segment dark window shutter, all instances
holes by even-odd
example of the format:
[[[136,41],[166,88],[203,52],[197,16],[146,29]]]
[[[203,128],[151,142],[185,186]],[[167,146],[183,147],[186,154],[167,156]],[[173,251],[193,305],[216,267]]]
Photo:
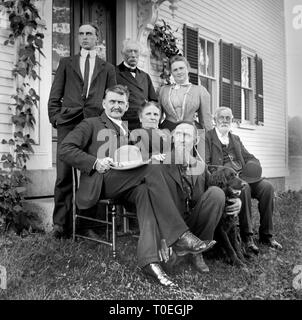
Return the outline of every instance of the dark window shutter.
[[[230,44],[220,41],[220,106],[223,106],[231,108],[235,119],[241,120],[241,49]]]
[[[189,74],[190,82],[198,85],[198,29],[188,27],[185,23],[183,32],[184,36],[184,54],[190,65],[190,70]]]
[[[256,102],[256,124],[263,124],[264,122],[264,108],[263,87],[263,62],[261,58],[260,58],[256,55],[255,59],[256,71],[256,96],[255,94]]]
[[[233,70],[233,105],[232,112],[233,110],[234,119],[241,120],[241,94],[242,96],[241,87],[241,49],[237,47],[233,46],[232,45]]]

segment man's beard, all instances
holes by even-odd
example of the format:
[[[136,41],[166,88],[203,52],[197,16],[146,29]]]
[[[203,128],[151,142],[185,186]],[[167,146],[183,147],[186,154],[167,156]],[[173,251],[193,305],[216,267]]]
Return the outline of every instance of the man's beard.
[[[181,145],[175,147],[175,152],[176,160],[178,164],[184,164],[184,165],[188,164],[191,154],[190,150]]]
[[[219,132],[223,135],[227,134],[230,130],[229,126],[222,126],[224,127],[220,126],[218,128]]]

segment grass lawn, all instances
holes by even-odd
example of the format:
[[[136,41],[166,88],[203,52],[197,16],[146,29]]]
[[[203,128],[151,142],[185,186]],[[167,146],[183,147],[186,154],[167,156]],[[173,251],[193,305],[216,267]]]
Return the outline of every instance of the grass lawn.
[[[210,268],[210,273],[201,275],[193,270],[189,264],[183,263],[173,272],[173,277],[179,285],[179,289],[167,289],[147,279],[136,266],[136,239],[132,237],[118,238],[118,256],[116,260],[112,259],[109,247],[87,241],[55,240],[48,235],[38,234],[31,234],[22,238],[15,235],[0,235],[0,265],[5,266],[7,271],[7,290],[0,290],[0,300],[13,299],[61,299],[88,299],[92,300],[101,299],[182,299],[186,300],[201,299],[284,299],[289,300],[302,298],[302,290],[294,290],[292,283],[294,278],[293,269],[296,265],[302,265],[302,191],[280,194],[276,202],[276,212],[274,218],[276,238],[283,244],[283,250],[279,252],[260,245],[261,253],[249,264],[249,272],[227,265],[223,261],[215,259],[207,259],[206,261]],[[254,227],[257,232],[259,216],[256,212],[256,203],[253,202],[255,222]]]

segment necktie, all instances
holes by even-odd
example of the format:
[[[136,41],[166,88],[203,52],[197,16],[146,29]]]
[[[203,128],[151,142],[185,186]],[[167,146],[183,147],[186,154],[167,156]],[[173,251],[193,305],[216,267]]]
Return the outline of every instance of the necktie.
[[[85,61],[84,78],[83,94],[82,94],[86,99],[87,94],[89,78],[90,63],[89,62],[90,54],[87,54],[86,60]]]
[[[190,207],[191,202],[193,193],[193,187],[192,176],[187,174],[187,166],[181,165],[179,165],[179,169],[181,177],[182,183],[183,188],[185,197],[186,205],[186,212],[184,213],[188,214],[189,213],[191,208]]]

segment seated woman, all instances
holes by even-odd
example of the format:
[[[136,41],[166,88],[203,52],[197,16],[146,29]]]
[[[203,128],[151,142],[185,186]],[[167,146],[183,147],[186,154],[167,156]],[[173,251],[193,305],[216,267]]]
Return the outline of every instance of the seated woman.
[[[141,150],[142,155],[144,160],[150,159],[160,161],[164,161],[164,155],[171,150],[171,132],[167,129],[162,130],[158,128],[162,115],[161,109],[157,103],[153,101],[150,102],[146,102],[139,111],[138,114],[141,126],[141,128],[133,130],[130,135],[130,141],[138,146]]]

